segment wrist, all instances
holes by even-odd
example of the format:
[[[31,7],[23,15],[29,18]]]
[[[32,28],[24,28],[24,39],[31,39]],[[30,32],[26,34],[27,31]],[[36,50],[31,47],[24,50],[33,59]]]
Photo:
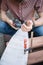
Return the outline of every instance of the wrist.
[[[7,20],[7,22],[9,25],[12,20],[8,19],[10,20]]]

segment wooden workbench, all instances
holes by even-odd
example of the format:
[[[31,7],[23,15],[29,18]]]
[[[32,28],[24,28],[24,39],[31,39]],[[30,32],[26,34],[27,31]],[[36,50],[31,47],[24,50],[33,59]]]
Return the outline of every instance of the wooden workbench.
[[[39,36],[41,37],[34,37],[32,43],[32,48],[34,48],[38,47],[43,46],[43,36]],[[31,44],[31,37],[29,40]]]
[[[33,49],[35,50],[33,52],[29,54],[28,59],[27,65],[28,63],[28,65],[35,64],[41,62],[43,63],[43,36],[39,37],[37,37],[33,38],[32,46],[32,50]],[[30,38],[29,40],[31,40]],[[30,42],[31,44],[31,41]]]

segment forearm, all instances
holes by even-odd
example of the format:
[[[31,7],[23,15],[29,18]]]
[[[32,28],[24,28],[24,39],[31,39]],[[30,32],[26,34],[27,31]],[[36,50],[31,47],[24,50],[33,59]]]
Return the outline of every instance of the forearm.
[[[43,25],[43,17],[40,17],[38,20],[34,21],[34,23],[35,27]]]
[[[41,12],[39,13],[40,17],[38,20],[34,21],[34,23],[35,27],[40,26],[42,26],[43,24],[43,12]]]
[[[3,21],[9,23],[10,19],[9,19],[4,11],[1,11],[1,17]]]
[[[6,14],[6,12],[2,11],[1,12],[1,16],[2,20],[10,25],[13,29],[17,30],[19,29],[15,27],[15,23],[13,23],[13,21],[9,18],[8,17]]]

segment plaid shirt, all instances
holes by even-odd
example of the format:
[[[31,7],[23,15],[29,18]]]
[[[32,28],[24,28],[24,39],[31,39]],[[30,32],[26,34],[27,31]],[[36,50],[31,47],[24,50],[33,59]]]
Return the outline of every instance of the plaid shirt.
[[[34,4],[36,7],[40,6],[40,9],[39,7],[38,12],[43,12],[43,0],[28,0],[24,0],[21,2],[20,3],[16,1],[14,2],[10,2],[10,0],[3,0],[2,2],[1,9],[5,11],[9,10],[8,9],[13,13],[14,17],[16,17],[20,19],[21,20],[27,21],[28,19],[32,19],[33,15],[34,8]],[[37,1],[37,3],[35,2]]]

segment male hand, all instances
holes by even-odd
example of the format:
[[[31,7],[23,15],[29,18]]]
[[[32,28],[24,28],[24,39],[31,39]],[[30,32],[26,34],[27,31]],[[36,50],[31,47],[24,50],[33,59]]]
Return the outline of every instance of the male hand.
[[[22,31],[28,32],[31,31],[33,24],[34,23],[30,20],[28,20],[25,25],[25,22],[21,27]]]
[[[19,29],[15,27],[15,23],[11,20],[10,19],[8,24],[14,29],[17,30]]]

